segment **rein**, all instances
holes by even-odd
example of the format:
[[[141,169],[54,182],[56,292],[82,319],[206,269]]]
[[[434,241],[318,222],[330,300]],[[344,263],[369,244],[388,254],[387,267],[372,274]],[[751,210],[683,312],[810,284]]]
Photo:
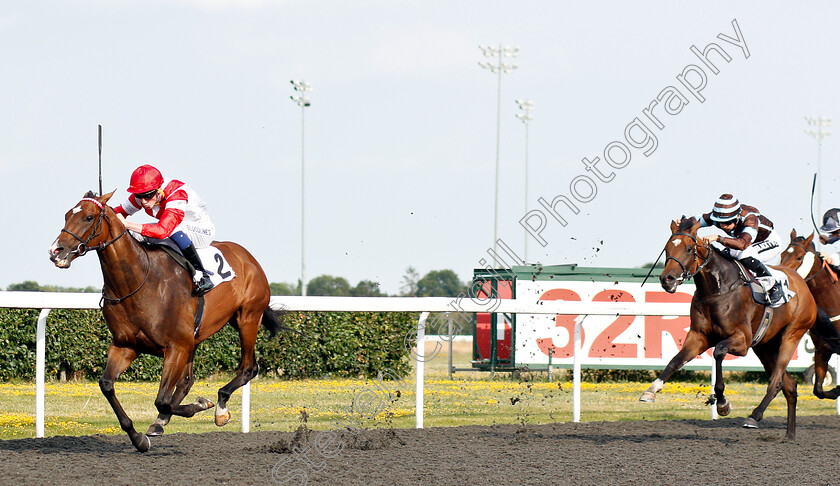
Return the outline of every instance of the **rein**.
[[[144,245],[139,245],[143,248],[147,261],[147,268],[146,273],[143,280],[137,288],[126,295],[122,297],[116,298],[110,298],[105,295],[106,289],[105,285],[103,285],[102,293],[102,297],[100,301],[100,306],[101,308],[104,302],[115,304],[117,304],[123,301],[137,293],[144,285],[148,279],[150,273],[151,265],[150,258],[146,249]]]

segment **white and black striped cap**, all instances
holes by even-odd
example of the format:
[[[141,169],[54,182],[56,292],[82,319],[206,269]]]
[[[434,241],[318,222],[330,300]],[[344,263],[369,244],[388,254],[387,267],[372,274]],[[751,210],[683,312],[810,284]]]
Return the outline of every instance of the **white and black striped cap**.
[[[731,194],[726,193],[720,196],[715,203],[711,215],[711,219],[716,222],[724,223],[733,221],[737,219],[740,211],[740,205],[738,199]]]

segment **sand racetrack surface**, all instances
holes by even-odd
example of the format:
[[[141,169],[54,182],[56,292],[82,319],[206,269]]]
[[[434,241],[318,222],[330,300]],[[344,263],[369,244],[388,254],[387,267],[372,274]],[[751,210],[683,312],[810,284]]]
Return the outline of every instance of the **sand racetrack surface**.
[[[569,423],[542,425],[500,425],[421,429],[380,429],[338,433],[314,432],[281,432],[174,434],[153,439],[149,453],[136,453],[125,436],[60,437],[0,441],[0,483],[5,484],[209,485],[222,484],[454,485],[661,484],[840,484],[840,473],[835,465],[840,447],[840,417],[828,415],[798,418],[797,440],[785,443],[783,418],[768,417],[757,430],[742,429],[743,418],[712,420]]]

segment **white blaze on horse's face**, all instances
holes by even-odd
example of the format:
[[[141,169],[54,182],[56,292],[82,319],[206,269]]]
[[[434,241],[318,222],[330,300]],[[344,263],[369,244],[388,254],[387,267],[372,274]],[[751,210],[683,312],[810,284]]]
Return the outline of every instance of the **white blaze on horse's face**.
[[[672,242],[675,247],[679,246],[681,244],[681,240],[673,240]]]
[[[79,213],[82,209],[80,205],[74,208],[73,207],[72,213],[75,214]]]

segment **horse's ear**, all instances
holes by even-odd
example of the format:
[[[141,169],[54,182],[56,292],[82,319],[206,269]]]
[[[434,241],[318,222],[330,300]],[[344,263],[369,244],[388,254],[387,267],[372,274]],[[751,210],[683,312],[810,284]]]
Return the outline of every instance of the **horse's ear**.
[[[105,203],[111,198],[116,191],[116,188],[115,190],[98,198],[99,201],[104,204]]]
[[[814,237],[814,232],[813,232],[805,239],[804,243],[806,244],[803,246],[807,247],[811,244]]]
[[[697,232],[701,225],[701,223],[700,221],[696,221],[693,225],[691,229],[691,234],[696,235]]]
[[[671,222],[670,229],[672,233],[673,234],[674,234],[678,232],[678,228],[679,226],[677,221],[675,220]]]
[[[791,241],[794,241],[797,235],[795,228],[793,228],[790,234],[790,237]]]

